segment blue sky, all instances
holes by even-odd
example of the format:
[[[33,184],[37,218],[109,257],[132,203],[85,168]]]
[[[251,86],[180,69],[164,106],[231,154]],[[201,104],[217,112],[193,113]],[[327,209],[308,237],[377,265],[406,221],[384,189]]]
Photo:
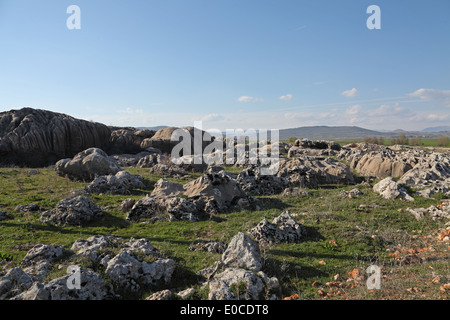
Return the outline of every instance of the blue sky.
[[[411,0],[380,1],[376,0],[139,0],[122,1],[84,0],[0,0],[0,112],[29,106],[69,114],[76,117],[119,126],[193,125],[194,121],[203,120],[203,128],[253,128],[258,129],[287,128],[315,125],[353,125],[373,129],[394,129],[419,130],[431,126],[450,125],[450,0],[417,1]],[[370,15],[366,11],[371,4],[381,8],[381,30],[369,30],[365,24]],[[70,15],[66,11],[70,5],[78,5],[81,11],[81,30],[68,30],[66,22]]]

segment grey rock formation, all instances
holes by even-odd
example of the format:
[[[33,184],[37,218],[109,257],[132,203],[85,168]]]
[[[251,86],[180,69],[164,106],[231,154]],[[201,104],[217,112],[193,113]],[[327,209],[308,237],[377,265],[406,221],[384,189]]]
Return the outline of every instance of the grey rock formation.
[[[410,196],[404,188],[392,178],[389,177],[382,180],[373,186],[373,191],[381,195],[385,199],[392,200],[400,197],[408,201],[414,201],[414,198]]]
[[[249,234],[256,240],[263,244],[270,244],[286,242],[296,242],[302,240],[306,235],[306,228],[302,225],[296,222],[294,218],[290,215],[288,211],[285,211],[279,216],[274,219],[271,223],[265,219],[264,219],[255,227],[249,230]]]
[[[35,282],[31,288],[13,297],[12,300],[54,300],[58,301],[63,300],[105,300],[112,299],[114,295],[112,288],[106,284],[103,278],[97,273],[89,269],[82,268],[80,271],[80,289],[70,289],[67,284],[71,275],[67,275],[44,283]]]
[[[273,292],[279,289],[278,279],[274,278],[270,278],[262,272],[256,273],[252,271],[239,268],[227,268],[222,272],[215,275],[213,279],[209,282],[209,289],[208,300],[263,300]],[[269,296],[270,299],[273,296]]]
[[[79,153],[72,159],[63,159],[57,162],[55,166],[55,170],[58,175],[66,177],[72,180],[91,181],[95,179],[96,177],[104,175],[115,174],[122,170],[115,161],[112,160],[103,150],[96,148],[90,148]]]
[[[137,189],[141,189],[145,188],[142,177],[138,175],[133,175],[126,171],[118,171],[115,175],[111,174],[110,175],[100,176],[94,179],[89,185],[84,188],[85,191],[89,193],[94,193],[119,194],[123,195],[130,194],[133,190]]]
[[[57,225],[72,225],[77,226],[89,222],[103,216],[103,212],[101,211],[100,207],[93,203],[89,198],[82,196],[76,196],[74,197],[68,198],[61,200],[55,208],[42,213],[40,221],[44,223],[51,222]]]
[[[246,234],[240,232],[233,237],[223,255],[221,260],[223,265],[227,267],[239,268],[243,268],[256,271],[260,271],[262,267],[262,261],[259,248],[259,245]]]
[[[19,165],[25,165],[31,167],[42,167],[51,165],[61,159],[72,157],[77,153],[92,147],[102,148],[107,148],[109,144],[109,140],[111,132],[109,128],[102,124],[76,119],[67,115],[49,111],[29,108],[24,108],[20,110],[13,110],[0,113],[0,162]]]

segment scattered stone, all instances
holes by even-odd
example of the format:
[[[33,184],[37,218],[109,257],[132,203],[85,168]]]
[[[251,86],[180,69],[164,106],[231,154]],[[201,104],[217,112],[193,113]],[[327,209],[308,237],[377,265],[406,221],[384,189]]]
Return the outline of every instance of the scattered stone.
[[[302,225],[297,223],[289,213],[290,212],[286,211],[276,218],[271,223],[265,219],[264,219],[254,228],[249,231],[249,233],[254,239],[258,241],[262,244],[269,244],[287,242],[296,242],[302,239],[306,234],[306,228]]]
[[[67,284],[71,275],[67,275],[44,283],[35,282],[30,289],[19,294],[12,298],[11,300],[91,300],[108,300],[113,298],[114,294],[112,288],[106,284],[104,280],[100,275],[89,269],[80,268],[80,289],[69,289]]]
[[[132,208],[134,205],[136,201],[133,199],[130,198],[123,200],[120,206],[120,211],[124,212],[129,212]]]
[[[223,254],[227,247],[227,243],[220,241],[198,241],[188,248],[191,251],[205,251],[209,253],[218,254]]]
[[[360,189],[356,188],[349,191],[344,190],[340,192],[340,195],[344,197],[351,198],[355,198],[364,195],[364,194]]]
[[[96,177],[106,175],[114,175],[122,170],[115,161],[112,160],[103,150],[96,148],[90,148],[79,153],[72,159],[65,159],[58,161],[55,165],[55,170],[58,175],[65,177],[67,177],[72,180],[91,181],[95,179]]]
[[[250,167],[245,169],[238,175],[237,180],[240,184],[244,192],[251,196],[259,196],[279,194],[289,186],[289,182],[286,178],[273,175],[261,175],[261,167]]]
[[[183,300],[186,300],[190,298],[194,295],[196,290],[193,288],[190,288],[186,289],[177,293],[176,296]]]
[[[309,191],[302,188],[296,187],[292,187],[294,188],[287,188],[282,192],[282,196],[309,196]]]
[[[4,300],[9,299],[19,294],[24,291],[29,289],[33,284],[33,280],[31,276],[23,271],[21,267],[15,267],[7,270],[5,274],[1,275],[0,280],[0,300]]]
[[[32,204],[28,205],[18,205],[15,209],[16,212],[38,212],[40,210],[40,206],[36,204]]]
[[[184,191],[183,185],[178,183],[172,182],[168,180],[163,178],[164,179],[159,179],[155,184],[154,189],[151,194],[152,197],[161,197],[178,196],[182,195]]]
[[[37,244],[31,249],[27,252],[26,256],[22,259],[21,266],[24,267],[28,267],[32,265],[35,265],[43,260],[50,262],[52,262],[62,257],[65,248],[61,245],[53,245]]]
[[[262,261],[258,244],[254,241],[247,235],[241,232],[233,237],[225,251],[222,256],[222,262],[224,266],[238,268],[243,268],[256,271],[260,271],[262,267]]]
[[[162,259],[160,258],[151,263],[140,261],[130,251],[122,248],[117,255],[107,262],[107,266],[105,271],[105,275],[112,280],[113,284],[124,291],[137,292],[141,290],[142,286],[149,286],[158,284],[160,281],[167,285],[170,281],[175,268],[175,262],[171,259]]]
[[[81,196],[62,199],[55,208],[44,212],[41,216],[40,221],[44,223],[52,222],[57,225],[70,225],[77,226],[94,220],[103,216],[103,213],[98,205],[94,204],[88,197]]]
[[[82,256],[86,257],[93,262],[97,263],[103,259],[107,256],[110,256],[110,253],[104,251],[108,250],[106,249],[118,248],[122,240],[120,237],[100,235],[96,235],[85,239],[79,239],[74,242],[71,248],[78,256]]]
[[[275,289],[279,289],[278,279],[274,278],[269,278],[262,272],[256,273],[252,271],[238,268],[227,268],[222,272],[215,275],[213,279],[209,282],[209,289],[208,300],[263,300],[270,291]]]
[[[373,188],[373,191],[379,194],[385,199],[392,200],[398,198],[399,196],[404,199],[408,201],[414,201],[414,198],[409,195],[406,190],[407,189],[402,188],[392,177],[388,177],[375,184]]]
[[[0,221],[3,221],[9,219],[11,218],[9,217],[7,211],[0,211]]]
[[[173,296],[173,295],[172,291],[166,289],[166,290],[159,291],[154,293],[145,299],[148,300],[171,300]]]
[[[142,177],[138,175],[133,175],[126,171],[118,171],[115,175],[111,175],[101,176],[96,178],[87,186],[84,189],[86,192],[100,194],[98,193],[113,194],[119,194],[124,195],[129,194],[135,189],[141,189],[145,188]]]

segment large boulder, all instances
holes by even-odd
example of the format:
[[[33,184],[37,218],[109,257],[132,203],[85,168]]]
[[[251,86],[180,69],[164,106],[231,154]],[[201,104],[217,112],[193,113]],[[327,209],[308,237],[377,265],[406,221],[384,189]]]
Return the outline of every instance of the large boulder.
[[[321,184],[351,185],[355,183],[355,179],[348,166],[332,158],[327,158],[304,156],[292,159],[285,159],[283,158],[279,160],[278,176],[287,178],[289,180],[291,187],[301,187],[316,188]]]
[[[13,297],[11,300],[81,300],[106,300],[114,298],[114,294],[112,289],[99,274],[89,269],[84,269],[80,269],[80,289],[70,289],[68,285],[70,274],[43,283],[35,282],[31,288]]]
[[[255,227],[248,232],[254,239],[258,241],[262,244],[272,244],[286,242],[295,242],[299,241],[306,236],[306,228],[302,225],[296,222],[294,218],[290,215],[288,211],[285,211],[279,216],[274,219],[271,223],[265,219],[264,219]]]
[[[131,209],[126,218],[129,221],[137,222],[143,219],[149,219],[152,221],[162,220],[175,221],[181,220],[194,221],[202,220],[210,216],[203,208],[196,203],[188,200],[179,196],[160,196],[156,197],[148,196],[137,201]]]
[[[214,137],[213,137],[206,132],[194,127],[168,127],[159,130],[150,138],[143,140],[140,147],[147,148],[155,148],[160,150],[164,153],[170,154],[172,153],[172,149],[182,141],[182,138],[178,140],[171,138],[175,131],[180,129],[184,131],[190,138],[190,152],[193,156],[195,150],[194,149],[194,135],[202,136],[202,146],[201,150],[203,151],[205,147],[211,143],[211,141],[214,141]],[[185,154],[182,153],[178,156],[182,156]]]
[[[94,179],[89,185],[84,188],[85,191],[89,193],[94,193],[119,194],[124,195],[129,194],[135,189],[141,189],[145,187],[142,176],[137,175],[133,175],[126,171],[118,171],[115,175],[111,174],[112,175],[101,176]]]
[[[102,209],[90,199],[84,196],[76,196],[61,200],[55,208],[42,213],[40,221],[44,223],[51,222],[57,225],[66,225],[79,226],[97,219],[98,218],[103,216]]]
[[[404,188],[391,177],[387,177],[379,182],[373,186],[373,191],[381,195],[385,199],[392,200],[400,197],[408,201],[414,201],[414,199],[408,194],[406,189]]]
[[[265,284],[263,281],[264,277],[259,277],[258,275],[251,271],[240,268],[227,268],[222,272],[214,276],[214,278],[209,283],[209,289],[208,300],[261,300],[264,298],[265,290]]]
[[[260,167],[252,168],[254,167],[249,167],[240,172],[237,179],[245,193],[251,196],[259,196],[279,194],[283,192],[289,185],[289,181],[284,177],[280,177],[273,175],[262,175]]]
[[[103,149],[108,147],[111,130],[105,125],[98,123],[76,119],[67,115],[44,110],[28,108],[24,108],[20,110],[13,110],[0,113],[0,160],[4,165],[5,163],[35,167],[41,167],[51,165],[61,159],[69,158],[80,152],[89,148],[94,147]]]
[[[240,200],[248,200],[248,196],[242,189],[241,185],[226,172],[223,170],[219,172],[206,173],[197,179],[184,185],[185,190],[183,194],[189,199],[193,200],[198,199],[203,199],[212,202],[217,209],[218,213],[233,206],[238,205]]]
[[[102,150],[98,148],[90,148],[79,153],[72,159],[63,159],[57,162],[55,166],[55,170],[58,175],[66,177],[72,180],[88,181],[92,181],[98,176],[113,174],[113,175],[122,170],[115,161],[108,157],[108,155]]]
[[[110,136],[110,143],[108,149],[106,149],[107,153],[115,155],[120,154],[136,154],[146,149],[140,146],[144,140],[149,139],[155,135],[155,131],[151,130],[142,129],[126,128],[114,128]]]
[[[117,255],[108,261],[105,274],[111,280],[114,285],[122,290],[130,292],[139,292],[142,288],[159,284],[167,284],[170,282],[176,266],[174,260],[159,258],[156,261],[152,262],[141,261],[131,250],[121,249]]]
[[[428,197],[436,193],[442,193],[450,196],[450,156],[447,154],[432,153],[422,158],[420,162],[415,165],[412,169],[407,172],[399,179],[399,183],[412,187],[417,190],[421,196]]]
[[[223,265],[227,267],[239,268],[243,268],[255,271],[260,271],[262,267],[262,260],[258,243],[253,240],[250,236],[242,232],[238,232],[231,240],[222,256],[221,260]]]
[[[398,178],[412,168],[411,164],[407,162],[396,154],[392,152],[382,151],[384,152],[370,152],[362,156],[355,164],[355,170],[359,173],[364,176],[371,176],[379,178],[392,177]]]
[[[28,290],[33,284],[33,280],[31,276],[27,273],[23,271],[22,267],[16,267],[7,270],[0,278],[0,300],[3,300],[11,298],[19,294],[24,291]]]

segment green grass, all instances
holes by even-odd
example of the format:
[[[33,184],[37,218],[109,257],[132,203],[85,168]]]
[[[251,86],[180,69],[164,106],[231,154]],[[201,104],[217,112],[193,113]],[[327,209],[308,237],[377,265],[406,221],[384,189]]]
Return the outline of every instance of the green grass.
[[[197,284],[196,273],[201,269],[212,266],[221,255],[187,250],[198,239],[228,241],[238,232],[250,230],[264,218],[270,221],[287,209],[297,220],[307,228],[307,236],[303,241],[296,243],[284,243],[262,248],[264,270],[268,275],[277,277],[282,285],[282,296],[296,294],[305,299],[318,299],[317,288],[310,286],[313,281],[324,283],[332,281],[334,274],[346,274],[354,268],[367,266],[374,261],[382,264],[389,260],[389,253],[399,245],[406,246],[412,244],[412,236],[417,229],[426,234],[442,227],[444,222],[427,219],[416,221],[412,214],[405,211],[405,207],[425,207],[439,203],[437,199],[416,198],[416,202],[410,203],[400,200],[383,200],[368,187],[359,187],[365,195],[354,199],[344,198],[339,193],[343,190],[351,190],[354,186],[325,186],[316,190],[310,190],[310,196],[294,197],[273,196],[260,198],[261,211],[243,211],[218,214],[206,221],[194,222],[181,221],[177,222],[160,221],[155,223],[132,223],[125,220],[126,215],[119,210],[120,203],[127,198],[139,199],[152,192],[153,184],[161,177],[149,175],[146,169],[126,168],[130,173],[143,175],[147,187],[127,195],[90,195],[91,199],[102,208],[105,214],[102,219],[84,226],[57,226],[39,223],[39,215],[14,211],[16,206],[35,203],[45,210],[52,208],[73,190],[82,188],[86,183],[76,182],[57,176],[52,169],[39,169],[38,175],[29,175],[27,169],[5,168],[0,170],[0,210],[8,212],[12,219],[0,222],[0,259],[11,261],[18,265],[29,249],[36,243],[60,244],[69,249],[75,240],[96,235],[113,235],[125,238],[146,238],[165,256],[174,259],[178,265],[171,288],[183,289],[196,286],[199,290],[195,298],[205,299],[208,293]],[[375,209],[360,208],[360,204],[376,204],[380,207]],[[373,298],[378,296],[360,292],[360,297]],[[228,170],[238,173],[241,169],[228,167]],[[171,180],[184,183],[190,180]],[[61,271],[56,271],[50,276],[55,276]],[[192,179],[201,175],[195,174]]]

